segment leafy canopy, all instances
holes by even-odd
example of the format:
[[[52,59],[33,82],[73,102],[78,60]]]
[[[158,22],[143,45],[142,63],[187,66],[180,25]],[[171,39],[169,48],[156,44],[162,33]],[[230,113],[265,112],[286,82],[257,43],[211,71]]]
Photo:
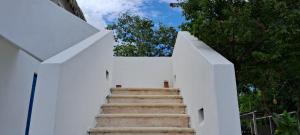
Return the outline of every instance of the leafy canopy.
[[[120,16],[115,23],[111,24],[107,28],[115,31],[115,38],[118,44],[114,50],[116,56],[171,56],[174,45],[176,40],[177,32],[175,28],[166,26],[162,24],[155,26],[152,20],[135,15],[130,15],[129,13],[125,13]]]
[[[240,106],[243,111],[254,111],[252,110],[262,111],[271,114],[271,112],[278,112],[295,110],[300,108],[300,29],[300,0],[187,0],[179,4],[183,9],[183,13],[187,20],[181,27],[182,29],[190,32],[201,40],[205,42],[217,51],[234,63],[235,67],[238,84],[238,91],[240,95]],[[249,85],[253,86],[254,91],[259,91],[259,96],[256,92],[251,92]],[[249,101],[254,98],[254,101]]]
[[[299,135],[299,131],[298,129],[300,128],[297,122],[297,119],[290,114],[285,111],[284,112],[282,115],[274,114],[273,115],[273,120],[276,125],[276,128],[275,135]]]

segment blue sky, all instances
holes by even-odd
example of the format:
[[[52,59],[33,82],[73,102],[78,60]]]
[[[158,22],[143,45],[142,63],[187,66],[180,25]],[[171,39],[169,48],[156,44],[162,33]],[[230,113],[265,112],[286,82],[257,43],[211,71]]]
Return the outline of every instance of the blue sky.
[[[169,5],[170,2],[176,2],[176,0],[77,0],[78,4],[82,9],[88,22],[94,26],[99,28],[101,25],[105,25],[115,21],[119,15],[128,11],[135,14],[148,18],[152,20],[157,24],[161,22],[166,25],[170,26],[177,27],[184,21],[184,17],[182,15],[181,9],[177,8],[171,8]]]

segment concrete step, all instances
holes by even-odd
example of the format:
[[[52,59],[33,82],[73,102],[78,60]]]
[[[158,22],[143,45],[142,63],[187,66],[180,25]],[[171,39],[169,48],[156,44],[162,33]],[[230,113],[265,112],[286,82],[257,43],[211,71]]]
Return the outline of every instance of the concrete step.
[[[175,88],[112,88],[111,91],[112,94],[125,95],[179,95],[179,89]]]
[[[92,135],[194,135],[195,133],[195,131],[191,128],[183,128],[165,127],[99,127],[101,128],[96,128],[90,129],[89,134]]]
[[[150,103],[152,104],[146,103],[148,104],[132,103],[127,104],[125,103],[117,103],[119,104],[113,103],[108,103],[110,104],[105,104],[101,107],[102,109],[102,113],[105,114],[110,114],[129,113],[141,114],[150,113],[154,113],[173,114],[184,114],[186,111],[186,106],[183,104],[164,104]]]
[[[178,95],[118,95],[114,94],[112,95],[107,97],[108,101],[108,103],[183,103],[182,97]]]
[[[189,119],[188,115],[184,114],[102,114],[97,117],[97,127],[189,127]]]

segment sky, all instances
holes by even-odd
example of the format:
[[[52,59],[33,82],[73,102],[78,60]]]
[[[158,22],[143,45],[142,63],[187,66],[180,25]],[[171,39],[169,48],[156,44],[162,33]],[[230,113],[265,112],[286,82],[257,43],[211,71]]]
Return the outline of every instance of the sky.
[[[97,28],[99,28],[104,25],[109,24],[113,22],[117,19],[119,15],[128,11],[135,14],[148,18],[152,20],[157,24],[160,22],[166,25],[176,27],[176,28],[184,21],[184,17],[182,16],[182,12],[180,8],[170,8],[169,3],[178,1],[176,0],[76,0],[83,11],[88,23],[89,23]]]

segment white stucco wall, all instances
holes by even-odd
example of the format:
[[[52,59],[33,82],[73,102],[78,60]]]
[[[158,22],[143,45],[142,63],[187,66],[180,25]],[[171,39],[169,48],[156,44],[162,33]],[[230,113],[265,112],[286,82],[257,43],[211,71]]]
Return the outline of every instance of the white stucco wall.
[[[36,97],[33,108],[32,123],[30,131],[30,135],[87,135],[87,131],[96,125],[95,117],[100,111],[100,106],[106,102],[106,96],[108,95],[111,82],[111,75],[107,80],[106,75],[106,70],[112,73],[113,55],[113,49],[114,41],[112,32],[108,31],[103,31],[92,36],[42,63],[39,73],[39,79],[37,85]]]
[[[6,135],[21,135],[25,133],[26,122],[29,102],[34,72],[37,72],[39,66],[39,62],[21,50],[20,50],[14,46],[4,38],[0,36],[0,128],[1,134]]]
[[[49,0],[0,0],[0,15],[1,19],[0,24],[0,35],[1,35],[15,44],[30,54],[41,60],[45,60],[49,58],[79,42],[97,32],[98,30],[62,8],[58,6]]]
[[[191,125],[197,131],[197,135],[241,135],[239,115],[234,68],[233,64],[202,42],[199,41],[186,32],[179,32],[176,43],[173,56],[172,55],[173,63],[173,74],[176,75],[176,80],[174,80],[174,87],[181,88],[181,93],[184,99],[184,102],[187,106],[188,112],[191,117]],[[204,108],[204,121],[200,122],[199,113],[200,108]]]
[[[170,57],[114,57],[113,72],[113,78],[112,87],[114,87],[118,84],[122,85],[122,87],[142,87],[142,88],[146,87],[162,88],[164,80],[169,80],[171,86],[172,84],[172,62]]]
[[[197,131],[197,135],[241,135],[234,70],[234,65],[224,58],[219,54],[186,32],[180,32],[177,39],[173,56],[171,57],[113,57],[113,51],[114,40],[111,32],[107,31],[101,31],[45,61],[41,64],[35,59],[17,48],[2,38],[0,39],[0,131],[4,134],[15,135],[24,134],[33,74],[34,72],[38,72],[38,80],[35,97],[31,122],[30,135],[87,135],[88,129],[94,127],[96,123],[95,116],[100,112],[100,106],[106,102],[106,97],[109,93],[109,88],[119,84],[125,87],[163,87],[163,81],[166,80],[170,81],[171,87],[181,88],[181,93],[184,98],[184,103],[188,106],[187,110],[191,118],[191,125]],[[204,108],[204,122],[200,123],[198,112],[199,108]],[[111,74],[106,79],[106,70]]]

